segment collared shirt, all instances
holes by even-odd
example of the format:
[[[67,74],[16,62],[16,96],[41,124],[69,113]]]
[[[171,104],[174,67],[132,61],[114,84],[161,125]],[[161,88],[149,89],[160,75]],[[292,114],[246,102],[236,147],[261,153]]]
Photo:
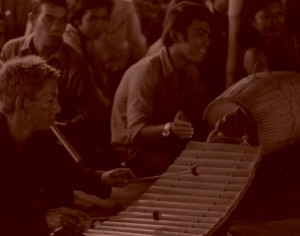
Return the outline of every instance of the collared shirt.
[[[93,77],[90,69],[83,59],[70,47],[62,42],[61,43],[52,55],[47,58],[48,63],[60,70],[62,74],[61,78],[58,82],[58,88],[59,92],[58,96],[58,100],[61,107],[61,111],[56,118],[61,121],[71,120],[76,122],[85,120],[91,114],[100,112],[100,103]],[[5,61],[16,56],[23,56],[37,53],[33,45],[33,34],[21,37],[8,41],[4,46],[0,57]]]
[[[179,110],[183,111],[189,121],[196,127],[201,123],[202,113],[207,103],[205,97],[205,84],[198,71],[194,66],[188,66],[180,71],[176,71],[173,66],[169,54],[164,46],[160,52],[152,56],[144,58],[127,70],[122,79],[115,96],[112,112],[111,126],[112,136],[112,144],[120,147],[136,145],[135,138],[140,131],[146,126],[151,125],[160,125],[174,120],[175,115]]]

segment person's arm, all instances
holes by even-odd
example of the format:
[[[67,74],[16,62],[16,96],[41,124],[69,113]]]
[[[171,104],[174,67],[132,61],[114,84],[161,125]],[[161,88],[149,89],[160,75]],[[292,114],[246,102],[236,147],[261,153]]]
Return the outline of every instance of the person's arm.
[[[191,123],[186,120],[182,111],[178,111],[174,118],[174,120],[161,125],[152,126],[152,125],[145,126],[138,134],[136,138],[137,142],[157,142],[159,143],[165,139],[169,137],[179,138],[181,139],[192,138],[194,133],[194,129]]]
[[[181,111],[178,111],[173,120],[165,123],[154,125],[153,122],[154,99],[160,78],[159,75],[149,68],[137,68],[136,72],[132,74],[129,83],[129,90],[127,116],[128,126],[131,143],[158,143],[164,140],[167,140],[166,137],[184,138],[190,138],[193,134],[194,130],[190,122],[188,122]],[[167,131],[166,135],[163,134]]]
[[[268,71],[268,60],[264,53],[260,50],[256,48],[250,48],[245,51],[245,52],[243,60],[244,68],[248,75],[254,74],[255,73],[264,71]]]
[[[128,2],[129,14],[127,18],[127,27],[128,31],[127,36],[132,56],[134,60],[138,60],[145,56],[145,55],[147,51],[147,42],[146,38],[143,34],[142,32],[140,19],[133,2],[130,1]]]

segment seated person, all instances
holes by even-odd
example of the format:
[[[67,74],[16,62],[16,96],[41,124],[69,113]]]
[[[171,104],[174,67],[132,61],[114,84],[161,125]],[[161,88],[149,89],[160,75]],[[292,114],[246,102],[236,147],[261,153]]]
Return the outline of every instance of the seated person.
[[[1,163],[0,182],[2,193],[0,197],[1,211],[0,217],[1,235],[25,235],[38,236],[49,235],[50,231],[63,226],[73,228],[85,214],[76,212],[69,208],[73,206],[73,200],[72,189],[78,189],[105,198],[109,197],[111,193],[111,186],[120,187],[126,185],[133,176],[131,170],[124,168],[116,169],[105,172],[94,170],[85,170],[76,165],[68,155],[49,130],[50,125],[54,123],[56,114],[61,110],[57,100],[57,82],[60,78],[59,71],[49,65],[40,57],[31,55],[23,58],[14,58],[4,63],[0,71],[0,159]]]
[[[245,50],[243,57],[244,70],[249,75],[261,71],[300,71],[300,62],[299,55],[300,41],[289,32],[286,29],[285,8],[281,0],[254,0],[250,2],[249,9],[249,18],[248,22],[250,29],[243,32],[245,40],[243,42]]]
[[[62,36],[65,30],[67,22],[68,12],[67,4],[65,0],[34,0],[32,6],[32,10],[29,16],[31,22],[33,26],[33,32],[28,35],[10,40],[4,46],[1,55],[2,60],[4,61],[17,56],[32,55],[32,54],[41,56],[47,59],[48,63],[62,71],[61,78],[58,82],[59,93],[58,94],[58,100],[62,109],[57,116],[57,121],[68,125],[61,127],[63,131],[87,162],[92,165],[97,164],[105,149],[107,137],[103,135],[107,125],[103,120],[103,106],[98,96],[95,83],[90,69],[83,59],[69,46],[62,41]]]
[[[102,77],[100,84],[101,87],[103,82],[107,86],[109,98],[112,100],[116,89],[125,70],[132,64],[143,57],[146,52],[146,39],[141,30],[140,20],[135,8],[133,1],[123,0],[107,0],[103,1],[99,0],[94,1],[76,0],[70,0],[70,13],[71,24],[67,27],[65,35],[65,41],[78,49],[78,38],[82,42],[88,39],[95,39],[87,45],[83,53],[88,57],[93,58],[95,65],[92,64],[97,77]],[[79,32],[80,38],[77,37],[77,43],[74,39]],[[101,68],[101,74],[96,72]]]
[[[195,0],[172,0],[169,4],[168,9],[171,9],[174,5],[184,1],[205,5],[213,15],[215,23],[214,35],[215,36],[211,37],[212,42],[206,55],[203,61],[197,66],[201,73],[205,74],[204,78],[205,77],[209,83],[209,90],[210,98],[213,99],[222,92],[225,88],[225,79],[226,59],[227,53],[228,21],[227,13],[228,7],[228,0],[207,0],[203,1]],[[157,41],[150,46],[147,52],[148,56],[158,52],[162,45],[162,40],[160,37]]]
[[[197,4],[189,3],[182,3],[173,8],[167,16],[163,36],[163,46],[157,54],[144,58],[129,68],[125,73],[116,92],[112,110],[111,128],[112,134],[112,143],[122,160],[133,169],[137,176],[155,175],[162,173],[173,161],[183,149],[189,139],[198,137],[203,111],[207,104],[206,84],[195,66],[203,60],[210,43],[210,30],[212,17],[207,8]]]

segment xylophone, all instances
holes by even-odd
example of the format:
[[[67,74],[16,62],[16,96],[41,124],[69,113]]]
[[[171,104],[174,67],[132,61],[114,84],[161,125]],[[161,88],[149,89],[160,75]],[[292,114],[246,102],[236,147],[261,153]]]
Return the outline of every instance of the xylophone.
[[[123,211],[112,217],[100,222],[96,222],[93,228],[88,229],[84,234],[87,236],[102,236],[106,235],[117,236],[147,236],[151,235],[168,236],[225,235],[227,230],[226,226],[229,221],[234,211],[246,192],[253,178],[262,154],[262,146],[257,146],[217,143],[209,143],[197,142],[191,141],[181,154],[161,177],[157,179],[139,199],[135,201]]]

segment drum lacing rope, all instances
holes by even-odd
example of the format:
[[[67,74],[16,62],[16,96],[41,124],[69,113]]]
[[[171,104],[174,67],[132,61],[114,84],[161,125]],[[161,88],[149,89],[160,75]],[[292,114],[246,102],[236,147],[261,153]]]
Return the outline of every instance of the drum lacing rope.
[[[234,141],[240,142],[241,144],[245,146],[249,146],[250,145],[248,141],[248,136],[246,135],[242,136],[242,138],[237,138],[225,136],[224,135],[222,132],[219,132],[217,136],[214,140],[216,140],[218,138],[222,138],[223,140]]]

